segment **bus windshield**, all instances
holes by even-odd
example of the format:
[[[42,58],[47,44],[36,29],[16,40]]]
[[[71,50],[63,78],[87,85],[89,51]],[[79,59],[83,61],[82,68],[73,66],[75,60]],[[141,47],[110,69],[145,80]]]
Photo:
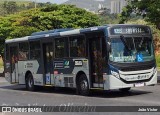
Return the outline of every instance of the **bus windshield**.
[[[111,38],[111,49],[110,58],[109,56],[110,60],[110,61],[122,63],[139,62],[141,62],[150,61],[154,59],[154,56],[153,45],[151,37],[120,37],[118,38]]]

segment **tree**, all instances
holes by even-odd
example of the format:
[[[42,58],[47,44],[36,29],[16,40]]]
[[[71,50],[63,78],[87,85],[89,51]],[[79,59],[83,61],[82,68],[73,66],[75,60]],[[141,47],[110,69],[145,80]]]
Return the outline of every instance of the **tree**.
[[[124,8],[122,13],[121,14],[121,23],[125,23],[124,22],[129,20],[132,14],[137,14],[135,15],[140,16],[144,18],[145,18],[145,20],[154,24],[155,24],[158,29],[160,29],[160,0],[146,0],[148,1],[144,0],[126,0],[128,1],[128,5]]]
[[[3,8],[6,10],[7,14],[12,14],[16,12],[18,8],[18,7],[15,1],[5,1],[3,4]]]
[[[81,28],[94,26],[99,25],[98,16],[96,15],[79,8],[74,7],[76,6],[70,5],[58,5],[54,4],[52,5],[48,5],[45,7],[41,8],[37,8],[37,10],[33,9],[21,12],[16,14],[8,15],[5,17],[0,17],[0,37],[3,43],[0,46],[0,52],[4,53],[3,52],[3,48],[4,40],[7,39],[19,38],[20,37],[31,35],[31,33],[41,31],[54,29],[63,28]]]

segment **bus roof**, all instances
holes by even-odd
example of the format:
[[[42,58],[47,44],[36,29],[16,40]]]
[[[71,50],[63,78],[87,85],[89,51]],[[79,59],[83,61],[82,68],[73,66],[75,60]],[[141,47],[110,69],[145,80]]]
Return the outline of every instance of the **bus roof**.
[[[29,37],[30,36],[26,36],[24,37],[12,39],[9,39],[4,42],[6,43],[10,43],[14,42],[27,41]]]
[[[130,24],[109,24],[107,25],[102,26],[88,27],[90,28],[75,29],[70,28],[66,29],[59,29],[51,30],[47,31],[37,32],[34,33],[29,36],[24,37],[20,38],[10,39],[5,41],[5,43],[20,42],[26,41],[30,41],[31,39],[31,41],[37,39],[35,40],[40,39],[46,37],[58,37],[62,36],[73,35],[82,33],[94,31],[106,29],[106,28],[116,26],[140,26],[149,27],[144,25]]]
[[[40,35],[52,33],[58,32],[62,32],[66,31],[73,30],[73,28],[65,28],[63,29],[57,29],[45,31],[37,32],[32,33],[31,36]]]

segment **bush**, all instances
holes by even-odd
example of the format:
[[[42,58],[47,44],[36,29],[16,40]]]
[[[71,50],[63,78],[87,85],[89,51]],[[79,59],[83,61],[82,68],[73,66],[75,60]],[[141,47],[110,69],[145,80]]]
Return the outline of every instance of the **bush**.
[[[160,55],[157,55],[156,58],[157,66],[159,70],[160,68]]]

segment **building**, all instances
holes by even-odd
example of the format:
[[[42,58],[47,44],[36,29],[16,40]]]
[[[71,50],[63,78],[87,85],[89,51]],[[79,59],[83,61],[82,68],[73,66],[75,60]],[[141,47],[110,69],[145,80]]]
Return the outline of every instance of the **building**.
[[[126,6],[127,2],[124,0],[114,0],[112,1],[111,2],[111,14],[116,14],[121,13],[124,6]]]
[[[127,5],[127,1],[125,0],[119,0],[121,1],[120,4],[121,2],[120,12],[122,12],[123,8]]]

